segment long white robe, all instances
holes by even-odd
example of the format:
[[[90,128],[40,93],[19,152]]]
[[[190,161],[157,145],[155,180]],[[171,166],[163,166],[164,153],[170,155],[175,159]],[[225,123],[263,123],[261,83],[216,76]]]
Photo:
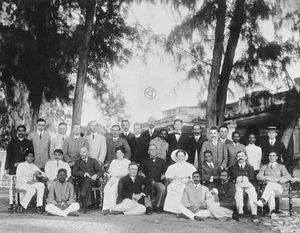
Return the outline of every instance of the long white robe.
[[[117,195],[117,189],[119,181],[120,178],[127,175],[128,173],[128,166],[130,162],[130,160],[124,158],[123,160],[114,159],[111,163],[108,171],[111,176],[106,185],[104,189],[103,208],[101,209],[105,210],[109,209],[114,206],[116,205]]]
[[[179,213],[178,206],[181,200],[183,192],[187,184],[191,181],[192,175],[192,173],[196,171],[196,169],[192,164],[185,162],[178,162],[174,164],[170,166],[169,166],[165,174],[166,178],[169,179],[173,179],[171,183],[168,185],[167,190],[167,195],[165,201],[164,207],[164,211],[166,211],[174,213]]]

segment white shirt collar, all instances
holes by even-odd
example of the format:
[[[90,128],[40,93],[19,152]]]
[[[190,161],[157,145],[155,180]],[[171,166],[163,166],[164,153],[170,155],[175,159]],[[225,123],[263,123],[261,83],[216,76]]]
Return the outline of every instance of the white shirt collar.
[[[275,161],[275,162],[271,163],[273,162],[269,162],[270,167],[273,163],[273,167],[274,166],[278,163]]]
[[[25,138],[22,138],[16,137],[21,141],[25,140],[23,139]]]
[[[245,167],[246,163],[245,162],[243,163],[238,163],[238,164],[240,168],[242,164],[243,168]]]
[[[140,134],[134,136],[137,138],[138,138],[142,135]]]
[[[221,142],[225,142],[226,141],[226,137],[225,139],[219,138],[221,141]]]

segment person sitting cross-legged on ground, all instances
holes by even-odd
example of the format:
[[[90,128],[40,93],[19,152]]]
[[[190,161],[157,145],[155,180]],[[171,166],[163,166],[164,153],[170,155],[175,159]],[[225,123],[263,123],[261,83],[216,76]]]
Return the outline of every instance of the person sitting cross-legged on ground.
[[[87,147],[82,147],[80,150],[80,156],[81,158],[75,162],[72,173],[75,178],[76,176],[79,180],[80,194],[80,199],[82,203],[82,211],[86,214],[89,210],[89,208],[92,204],[92,188],[97,186],[98,184],[98,180],[96,180],[102,176],[104,172],[103,168],[97,160],[89,157],[89,151]]]
[[[27,192],[26,193],[22,201],[20,201],[20,205],[18,209],[18,212],[22,213],[25,209],[27,209],[29,203],[34,195],[37,194],[37,212],[39,213],[43,213],[43,198],[45,187],[43,183],[37,181],[37,178],[41,177],[41,178],[45,176],[35,164],[33,164],[34,159],[34,155],[32,153],[28,153],[25,158],[26,161],[19,164],[16,171],[17,182],[16,183],[16,188],[21,190],[25,190]]]
[[[243,212],[244,202],[244,192],[248,194],[249,202],[251,209],[252,214],[252,218],[255,222],[257,219],[257,205],[253,204],[257,201],[257,194],[255,188],[252,183],[253,182],[255,178],[254,173],[254,168],[248,164],[246,163],[247,157],[244,151],[239,151],[236,156],[237,160],[238,163],[234,165],[229,168],[229,173],[231,180],[235,183],[236,189],[236,193],[235,197],[236,201],[236,204],[238,211],[239,218],[243,218],[244,210]]]
[[[118,192],[117,205],[111,208],[110,214],[114,215],[118,214],[131,215],[140,215],[145,213],[148,214],[151,212],[151,203],[149,196],[151,189],[151,183],[145,178],[137,174],[138,172],[138,165],[132,161],[128,166],[129,174],[119,180],[118,188]]]
[[[62,168],[58,170],[57,179],[57,180],[52,183],[49,188],[49,192],[47,200],[47,204],[45,208],[46,211],[51,214],[65,217],[69,215],[70,216],[78,216],[78,213],[75,211],[78,211],[80,207],[79,203],[75,202],[75,195],[74,188],[72,184],[66,181],[67,175],[67,170],[63,168]]]
[[[185,188],[182,197],[181,201],[178,205],[178,209],[180,213],[184,215],[193,220],[202,220],[205,218],[209,217],[221,219],[224,218],[231,218],[232,214],[232,211],[226,208],[220,207],[220,203],[214,203],[212,195],[208,189],[208,188],[200,184],[200,179],[201,181],[200,175],[198,171],[197,171],[192,174],[193,182],[189,183]]]
[[[116,205],[118,188],[118,184],[120,179],[128,174],[128,165],[130,164],[130,160],[129,160],[125,158],[124,157],[126,150],[124,146],[120,146],[115,149],[116,151],[116,155],[117,159],[115,159],[110,163],[108,171],[108,177],[109,177],[104,189],[103,208],[102,206],[103,212],[102,210],[103,215],[105,215],[109,213],[110,208]]]
[[[284,184],[292,179],[291,175],[288,172],[285,166],[281,164],[277,163],[278,156],[277,155],[275,151],[269,153],[269,163],[267,164],[262,166],[258,174],[257,175],[257,179],[262,181],[267,184],[266,185],[263,193],[261,199],[254,203],[257,205],[261,207],[263,207],[263,205],[268,203],[269,209],[271,216],[276,213],[275,212],[275,195],[277,194],[281,194],[283,191],[283,186]]]

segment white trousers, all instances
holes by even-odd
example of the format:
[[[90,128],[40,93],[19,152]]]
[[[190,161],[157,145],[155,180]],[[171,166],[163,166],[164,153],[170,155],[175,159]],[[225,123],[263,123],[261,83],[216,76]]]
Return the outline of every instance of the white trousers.
[[[126,215],[140,215],[145,213],[146,209],[147,208],[143,205],[138,203],[137,201],[129,199],[124,199],[121,204],[115,205],[115,206],[111,208],[111,210],[116,211],[123,212],[125,216]]]
[[[251,210],[252,215],[257,215],[257,206],[253,203],[257,201],[257,194],[255,189],[253,186],[249,188],[246,188],[236,187],[236,194],[235,196],[236,204],[238,211],[239,214],[243,214],[244,198],[243,200],[244,192],[247,193],[249,199],[249,203]]]
[[[117,191],[119,179],[118,179],[113,182],[115,183],[108,181],[104,188],[103,206],[102,209],[105,210],[109,209],[116,205],[117,195]]]
[[[47,204],[45,208],[45,210],[51,214],[61,216],[66,217],[69,213],[78,211],[80,208],[80,207],[79,203],[76,202],[71,204],[70,205],[67,209],[63,210],[58,207],[54,204]]]
[[[275,196],[277,193],[280,194],[283,192],[283,189],[281,185],[277,183],[273,182],[269,182],[266,186],[262,196],[261,198],[265,200],[268,204],[270,212],[275,209]]]
[[[212,203],[214,204],[208,206],[207,208],[210,212],[213,217],[218,219],[221,218],[231,218],[233,213],[233,211],[227,208],[223,207],[221,207],[219,202],[215,203]]]
[[[212,217],[212,216],[209,210],[200,210],[195,213],[194,213],[187,208],[181,203],[179,203],[177,208],[178,208],[179,213],[182,213],[183,214],[192,220],[194,220],[195,215],[196,216],[204,218],[211,217]]]
[[[27,209],[29,203],[34,195],[37,194],[37,207],[42,206],[43,204],[43,199],[44,191],[45,187],[43,183],[37,182],[36,183],[30,184],[20,184],[16,186],[19,189],[25,190],[26,192],[24,197],[20,202],[21,205],[26,209]]]

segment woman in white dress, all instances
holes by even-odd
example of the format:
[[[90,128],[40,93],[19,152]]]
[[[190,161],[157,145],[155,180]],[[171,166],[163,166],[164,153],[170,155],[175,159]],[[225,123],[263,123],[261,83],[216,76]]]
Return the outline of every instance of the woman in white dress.
[[[131,161],[125,158],[124,159],[125,150],[126,149],[122,146],[116,148],[116,155],[117,159],[114,159],[111,163],[108,170],[108,174],[109,178],[107,183],[104,189],[103,208],[103,212],[101,212],[105,215],[109,213],[111,207],[115,206],[116,205],[117,195],[117,190],[119,179],[127,175],[129,171],[128,166],[130,162]]]
[[[179,212],[177,208],[181,200],[183,192],[187,184],[191,181],[192,175],[192,173],[196,171],[196,168],[191,164],[185,161],[188,159],[188,155],[185,151],[181,150],[174,150],[171,155],[172,160],[176,162],[176,163],[168,167],[167,172],[166,170],[165,176],[166,178],[171,180],[171,183],[168,185],[167,190],[167,195],[165,201],[164,207],[164,211],[175,213],[179,213]]]

